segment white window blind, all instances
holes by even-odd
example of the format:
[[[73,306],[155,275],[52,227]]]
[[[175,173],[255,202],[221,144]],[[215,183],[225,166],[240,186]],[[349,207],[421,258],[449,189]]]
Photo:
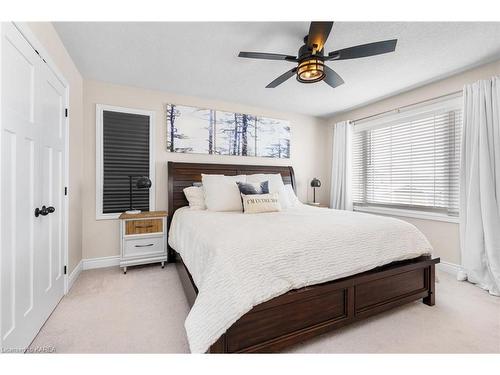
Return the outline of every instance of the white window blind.
[[[461,109],[442,108],[411,115],[411,119],[401,118],[397,120],[388,118],[386,123],[379,120],[376,127],[371,128],[364,125],[360,131],[355,131],[353,139],[353,200],[355,206],[380,206],[393,208],[412,209],[445,213],[450,216],[458,216],[460,139],[462,120]]]

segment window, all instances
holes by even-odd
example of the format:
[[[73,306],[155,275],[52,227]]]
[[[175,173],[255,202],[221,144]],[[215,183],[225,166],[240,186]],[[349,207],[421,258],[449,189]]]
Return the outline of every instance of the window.
[[[123,212],[129,209],[130,204],[129,181],[130,176],[135,180],[140,176],[148,176],[152,182],[151,189],[139,190],[133,182],[133,207],[142,210],[154,210],[154,157],[152,136],[154,127],[154,112],[102,105],[96,105],[96,219],[115,219]]]
[[[368,207],[375,211],[379,209],[401,209],[428,212],[450,216],[458,216],[459,196],[459,175],[460,137],[462,120],[461,101],[457,98],[402,113],[355,125],[353,140],[353,198],[355,209],[362,210]]]

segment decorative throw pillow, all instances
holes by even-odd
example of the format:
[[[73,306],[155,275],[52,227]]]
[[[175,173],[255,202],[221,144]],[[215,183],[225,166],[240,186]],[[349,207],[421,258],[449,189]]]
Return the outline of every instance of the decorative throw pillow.
[[[269,181],[265,181],[260,183],[238,182],[237,183],[240,193],[245,195],[262,194],[268,194],[269,192],[269,187],[268,189]]]
[[[206,210],[206,208],[203,188],[201,187],[191,186],[184,189],[183,190],[184,193],[191,209],[198,210]]]
[[[281,207],[284,209],[288,208],[289,204],[287,195],[285,189],[281,174],[261,174],[247,175],[246,182],[257,183],[265,181],[269,181],[269,193],[278,193],[278,198],[280,202]]]
[[[236,182],[246,182],[246,175],[236,176],[213,175],[207,174],[202,174],[202,182],[204,191],[205,201],[208,210],[213,211],[242,211],[242,203],[239,190]]]
[[[258,194],[246,195],[242,194],[243,205],[244,209],[244,213],[255,213],[276,212],[281,211],[281,206],[279,202],[279,198],[278,193],[273,193],[269,194]]]

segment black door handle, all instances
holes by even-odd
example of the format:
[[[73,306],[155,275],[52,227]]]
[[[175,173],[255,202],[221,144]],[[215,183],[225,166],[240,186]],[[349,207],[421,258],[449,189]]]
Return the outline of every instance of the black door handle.
[[[40,210],[40,208],[36,208],[35,211],[35,217],[39,217],[39,215],[45,216],[51,213],[55,212],[55,208],[52,206],[46,207],[44,204]]]

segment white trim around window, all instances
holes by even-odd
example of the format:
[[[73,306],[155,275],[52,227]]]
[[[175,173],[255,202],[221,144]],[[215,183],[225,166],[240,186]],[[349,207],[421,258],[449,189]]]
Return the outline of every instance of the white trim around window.
[[[103,172],[103,111],[109,111],[149,116],[149,177],[152,183],[149,193],[149,210],[154,212],[155,208],[155,145],[154,141],[155,119],[155,112],[145,110],[106,105],[100,104],[96,104],[96,220],[101,220],[118,219],[121,213],[103,214]]]
[[[454,95],[450,98],[437,100],[430,103],[420,104],[400,112],[382,115],[374,119],[357,121],[354,126],[352,176],[354,210],[373,213],[457,223],[458,201],[458,193],[460,134],[462,120],[460,95]]]

